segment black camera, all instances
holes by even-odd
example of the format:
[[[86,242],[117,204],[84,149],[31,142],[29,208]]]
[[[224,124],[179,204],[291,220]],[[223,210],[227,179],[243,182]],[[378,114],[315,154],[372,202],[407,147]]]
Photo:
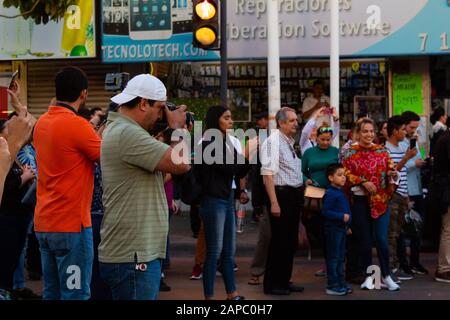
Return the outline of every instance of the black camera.
[[[186,112],[186,124],[188,128],[189,128],[191,124],[193,125],[195,120],[194,117],[194,115],[190,112]],[[177,107],[174,103],[168,102],[167,101],[166,105],[170,111],[174,111],[180,107],[178,105]],[[163,118],[164,120],[166,116],[166,115],[164,113]]]
[[[167,129],[169,125],[167,120],[166,113],[164,112],[161,120],[156,123],[153,129],[149,131],[152,136],[156,136],[161,132]],[[195,120],[193,114],[189,112],[186,112],[186,124],[188,128],[192,125],[193,125]],[[171,102],[166,102],[166,106],[170,111],[174,111],[180,107]]]
[[[114,92],[123,91],[125,88],[127,84],[130,79],[130,74],[128,73],[109,73],[106,75],[105,82],[105,90],[110,92]]]

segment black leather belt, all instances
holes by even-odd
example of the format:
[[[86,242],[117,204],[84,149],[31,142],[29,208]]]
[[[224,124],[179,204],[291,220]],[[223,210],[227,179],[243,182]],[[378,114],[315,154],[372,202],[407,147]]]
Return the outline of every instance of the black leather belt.
[[[281,191],[294,191],[301,190],[302,188],[302,186],[298,187],[284,186],[275,186],[275,189]]]

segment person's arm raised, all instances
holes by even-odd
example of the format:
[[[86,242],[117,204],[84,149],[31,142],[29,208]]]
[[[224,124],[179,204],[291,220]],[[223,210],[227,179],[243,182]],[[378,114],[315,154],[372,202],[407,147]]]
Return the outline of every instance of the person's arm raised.
[[[0,205],[1,203],[4,188],[4,184],[11,165],[12,163],[11,156],[9,150],[7,141],[2,137],[0,137]]]
[[[21,148],[31,140],[32,131],[35,124],[36,120],[32,115],[25,111],[22,111],[17,114],[19,115],[10,119],[7,124],[8,126],[8,145],[11,157],[11,159],[15,159],[17,155]]]
[[[23,105],[20,100],[20,86],[18,82],[14,80],[12,87],[9,89],[7,91],[11,99],[11,104],[15,112],[19,113],[28,111],[27,106]]]

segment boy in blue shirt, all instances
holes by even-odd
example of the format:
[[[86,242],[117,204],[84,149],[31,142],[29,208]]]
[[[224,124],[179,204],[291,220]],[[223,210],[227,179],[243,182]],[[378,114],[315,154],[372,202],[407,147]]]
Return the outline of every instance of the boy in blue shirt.
[[[349,203],[344,193],[341,189],[346,184],[345,168],[340,164],[333,164],[328,167],[326,172],[330,185],[323,198],[323,208],[321,212],[325,219],[324,227],[326,242],[326,258],[328,282],[326,290],[326,294],[331,295],[344,295],[352,293],[352,289],[345,283],[344,264],[346,248],[346,236],[351,233],[349,226],[351,219],[351,213]]]

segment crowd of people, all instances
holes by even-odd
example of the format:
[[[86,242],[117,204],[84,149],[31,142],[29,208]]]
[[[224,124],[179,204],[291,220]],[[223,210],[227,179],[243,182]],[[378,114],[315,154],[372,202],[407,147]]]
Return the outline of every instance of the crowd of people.
[[[377,283],[371,273],[373,243],[376,247],[381,273],[381,286],[391,291],[399,291],[401,281],[412,280],[415,275],[429,273],[419,260],[424,220],[431,215],[442,216],[441,238],[435,280],[450,284],[450,127],[446,111],[438,109],[433,113],[430,161],[425,159],[417,135],[420,116],[409,111],[389,119],[380,126],[380,136],[373,120],[363,116],[356,122],[347,143],[340,149],[332,145],[339,133],[339,115],[323,94],[323,84],[314,83],[314,95],[306,100],[301,115],[289,107],[283,107],[276,114],[277,130],[266,139],[259,135],[243,143],[232,134],[233,118],[231,110],[223,106],[212,106],[207,110],[205,130],[201,141],[188,142],[193,124],[187,121],[185,105],[169,111],[166,87],[159,79],[148,74],[139,75],[130,80],[125,89],[111,99],[114,106],[106,115],[101,108],[87,109],[88,78],[80,68],[66,67],[55,76],[55,95],[47,112],[36,120],[18,98],[20,90],[17,84],[9,92],[15,112],[0,122],[0,257],[0,297],[7,299],[42,298],[24,286],[24,263],[37,255],[40,259],[35,272],[43,276],[43,300],[156,300],[160,290],[171,290],[164,280],[164,270],[170,263],[169,225],[171,216],[180,210],[174,198],[178,192],[191,209],[193,232],[197,239],[195,263],[191,279],[202,279],[205,300],[215,299],[216,271],[223,275],[227,300],[243,300],[237,289],[235,278],[236,222],[236,204],[245,204],[251,200],[254,210],[253,219],[259,223],[258,240],[251,265],[250,285],[261,285],[266,295],[288,295],[294,292],[303,292],[304,288],[292,282],[294,260],[299,242],[299,234],[317,242],[323,252],[323,268],[315,274],[327,277],[326,295],[345,295],[353,293],[350,282],[370,291]],[[427,195],[436,205],[432,213],[425,206],[421,169],[432,165],[432,176]],[[257,132],[268,128],[268,114],[257,115]],[[209,153],[214,160],[197,160],[197,155]],[[299,116],[307,123],[302,131],[299,127]],[[406,248],[407,238],[411,247],[409,259]],[[251,185],[251,198],[246,186]],[[162,130],[152,135],[162,125]]]

